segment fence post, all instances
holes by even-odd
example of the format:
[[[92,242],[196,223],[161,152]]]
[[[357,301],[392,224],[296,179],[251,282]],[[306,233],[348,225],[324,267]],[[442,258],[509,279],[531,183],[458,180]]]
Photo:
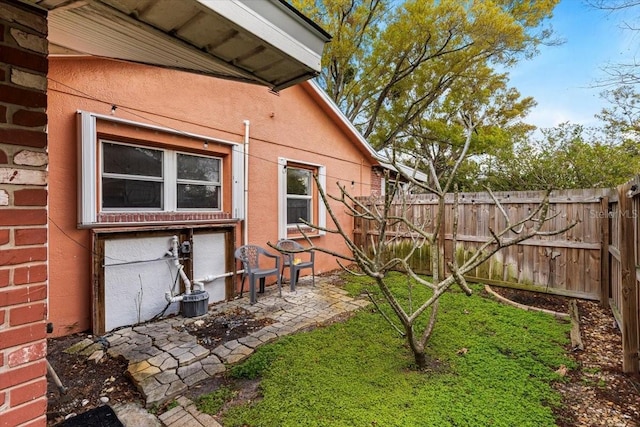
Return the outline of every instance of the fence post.
[[[638,373],[638,307],[636,287],[635,246],[634,218],[632,200],[627,194],[631,187],[631,183],[618,187],[619,212],[621,228],[620,237],[620,251],[622,279],[622,301],[620,309],[622,320],[622,340],[623,362],[623,373]]]
[[[611,225],[611,219],[609,215],[609,197],[606,196],[601,199],[601,236],[601,253],[600,282],[601,286],[600,291],[600,305],[604,308],[609,307],[610,289],[610,265],[609,242],[610,239],[609,232]]]

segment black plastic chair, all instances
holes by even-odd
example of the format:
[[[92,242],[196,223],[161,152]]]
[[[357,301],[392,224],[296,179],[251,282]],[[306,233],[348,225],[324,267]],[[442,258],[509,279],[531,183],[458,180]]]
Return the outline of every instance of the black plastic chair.
[[[250,303],[254,305],[257,301],[255,285],[255,280],[260,279],[260,291],[262,294],[265,290],[265,278],[272,275],[276,276],[279,295],[282,296],[281,289],[280,262],[280,257],[270,253],[258,246],[254,245],[245,245],[236,249],[234,257],[242,262],[244,271],[242,281],[240,296],[242,296],[244,286],[245,278],[249,278]],[[272,258],[275,262],[275,267],[267,267],[261,266],[261,261],[265,258]]]
[[[307,269],[311,269],[312,273],[312,283],[315,287],[314,255],[315,255],[313,250],[302,252],[306,249],[294,240],[282,239],[276,243],[276,248],[283,254],[283,261],[280,275],[280,279],[282,282],[285,268],[289,268],[290,274],[290,290],[295,291],[296,285],[299,278],[300,270]]]

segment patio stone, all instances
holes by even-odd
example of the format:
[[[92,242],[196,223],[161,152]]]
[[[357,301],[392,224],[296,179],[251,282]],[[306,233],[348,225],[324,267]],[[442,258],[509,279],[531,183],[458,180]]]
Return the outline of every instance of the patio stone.
[[[166,384],[151,390],[148,394],[143,391],[146,397],[146,404],[148,407],[153,405],[154,403],[161,402],[166,400],[166,391],[169,389],[170,385]]]
[[[102,344],[98,343],[93,343],[92,341],[91,345],[88,346],[77,352],[77,354],[84,356],[89,356],[92,354],[97,351],[104,350],[104,348]],[[82,340],[85,341],[87,340]]]
[[[259,345],[263,344],[263,342],[257,338],[251,336],[247,336],[239,339],[237,341],[248,347],[254,349],[258,347]]]
[[[253,353],[254,349],[243,345],[239,345],[241,346],[237,347],[228,354],[224,360],[227,363],[232,364],[237,363],[242,360],[243,360]]]
[[[185,384],[189,387],[190,387],[208,378],[209,378],[209,376],[206,371],[202,370],[202,369],[187,377],[183,380]]]
[[[160,369],[164,371],[164,370],[173,369],[178,367],[178,361],[174,358],[170,356],[159,366]]]
[[[183,380],[188,377],[201,370],[202,370],[202,366],[200,362],[198,362],[187,366],[178,368],[177,371],[177,375]]]
[[[224,372],[226,369],[225,365],[222,363],[218,357],[214,355],[211,355],[201,361],[201,364],[204,370],[211,376],[221,372]]]
[[[223,345],[221,345],[217,347],[211,352],[213,353],[221,359],[225,359],[231,352],[232,351]]]
[[[176,381],[180,380],[180,378],[175,371],[166,371],[158,374],[154,377],[159,383],[164,384],[172,383]]]
[[[161,367],[166,360],[173,357],[171,355],[166,353],[159,350],[157,350],[161,352],[160,353],[147,359],[148,363],[154,366]]]
[[[176,415],[177,415],[184,409],[180,406],[176,406],[164,413],[159,415],[158,418],[166,425],[170,424],[172,422],[169,420],[174,420]]]
[[[91,360],[97,363],[101,360],[105,353],[104,350],[98,350],[91,354],[88,358],[88,360]]]
[[[181,393],[182,393],[188,389],[188,386],[184,382],[180,380],[175,380],[177,381],[172,382],[169,387],[165,393],[165,400],[167,400],[176,396]]]
[[[159,368],[154,366],[149,366],[143,370],[140,370],[133,372],[128,371],[129,375],[136,381],[139,382],[149,377],[151,377],[161,372]],[[142,363],[146,363],[148,362],[144,362]]]
[[[179,356],[188,352],[189,350],[188,348],[180,347],[174,347],[167,351],[172,355],[172,356],[177,358]]]
[[[342,313],[349,312],[369,305],[369,301],[352,299],[343,291],[322,283],[322,278],[317,278],[316,287],[311,287],[311,281],[299,281],[296,292],[289,292],[287,283],[283,287],[283,298],[278,297],[277,290],[268,288],[266,294],[258,296],[258,304],[250,305],[248,296],[209,307],[208,314],[197,319],[175,316],[152,323],[121,329],[105,337],[110,346],[107,351],[110,356],[124,356],[130,362],[127,372],[144,396],[146,407],[176,398],[180,406],[160,416],[160,420],[168,427],[201,426],[220,426],[213,417],[199,413],[191,401],[179,395],[196,384],[227,369],[226,364],[238,363],[251,355],[259,346],[286,335],[321,324]],[[211,350],[199,344],[197,338],[182,327],[207,316],[213,317],[239,309],[246,310],[257,319],[271,319],[272,323],[259,330],[238,339],[222,344]],[[100,344],[87,339],[82,346],[82,350],[95,344],[102,348]]]

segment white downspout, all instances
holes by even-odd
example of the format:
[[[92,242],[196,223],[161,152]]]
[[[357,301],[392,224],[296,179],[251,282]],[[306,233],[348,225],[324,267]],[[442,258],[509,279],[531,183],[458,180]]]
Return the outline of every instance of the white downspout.
[[[243,244],[247,245],[249,241],[248,236],[248,226],[249,204],[248,188],[249,172],[249,137],[250,123],[248,119],[243,121],[245,127],[244,140],[244,213],[243,236]]]

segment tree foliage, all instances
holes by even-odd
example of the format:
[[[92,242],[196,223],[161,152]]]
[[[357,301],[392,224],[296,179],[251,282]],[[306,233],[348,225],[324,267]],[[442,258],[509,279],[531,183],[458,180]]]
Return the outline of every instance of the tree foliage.
[[[406,0],[402,2],[387,0],[292,0],[293,4],[322,25],[334,37],[324,53],[321,83],[333,100],[376,149],[387,147],[409,134],[411,126],[422,120],[429,108],[449,92],[465,87],[460,81],[476,78],[481,74],[474,74],[483,67],[498,63],[507,67],[521,58],[533,55],[541,43],[550,42],[551,32],[544,25],[545,19],[549,17],[558,0],[466,0]],[[467,92],[468,102],[472,102],[476,93]]]
[[[543,137],[532,143],[526,141],[517,144],[512,151],[505,151],[494,157],[484,159],[480,168],[483,170],[479,184],[499,191],[514,190],[539,190],[543,188],[563,189],[580,188],[610,188],[622,184],[640,171],[640,155],[637,143],[631,140],[619,142],[603,142],[613,140],[580,125],[565,123],[557,127],[543,130]]]
[[[420,157],[428,159],[434,166],[435,174],[440,181],[448,179],[452,171],[452,167],[465,146],[466,130],[464,123],[460,119],[460,113],[473,125],[474,131],[467,151],[467,155],[456,174],[455,181],[460,189],[467,190],[473,186],[480,171],[476,157],[496,156],[503,151],[510,151],[514,140],[525,138],[534,127],[524,124],[521,120],[535,104],[532,98],[522,98],[516,89],[508,87],[508,78],[506,74],[497,74],[484,64],[478,64],[468,75],[457,80],[452,88],[430,106],[422,117],[409,125],[405,137],[398,139],[403,142],[397,146],[407,153],[418,152]]]
[[[629,143],[633,142],[640,143],[640,94],[635,91],[633,86],[627,85],[623,85],[611,90],[605,91],[602,96],[610,103],[610,107],[603,109],[601,113],[596,116],[604,122],[608,137],[614,140]]]

